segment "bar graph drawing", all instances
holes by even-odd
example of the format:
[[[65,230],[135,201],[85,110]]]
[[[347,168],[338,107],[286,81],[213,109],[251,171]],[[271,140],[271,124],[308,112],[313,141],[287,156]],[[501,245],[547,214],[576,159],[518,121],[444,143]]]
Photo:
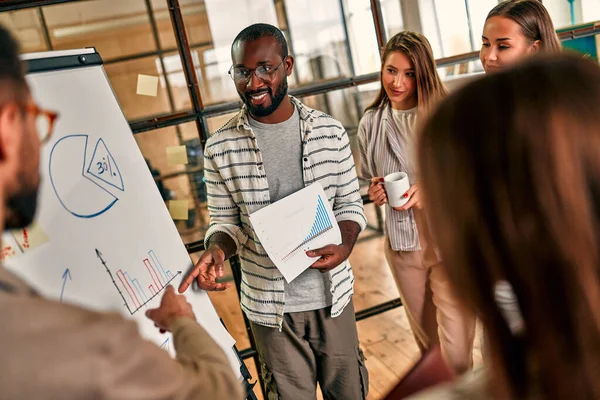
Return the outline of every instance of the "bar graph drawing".
[[[306,245],[317,238],[333,228],[332,222],[330,218],[326,208],[323,202],[321,195],[318,195],[318,200],[316,212],[315,219],[310,232],[304,239],[300,244],[282,258],[282,260],[286,261],[293,257]]]
[[[149,251],[146,257],[141,260],[135,274],[127,270],[120,269],[113,271],[107,264],[99,250],[96,248],[96,253],[110,276],[113,283],[122,298],[129,313],[134,314],[152,300],[182,272],[180,271],[173,273],[169,270],[165,270],[156,254],[153,250]]]
[[[320,183],[314,183],[290,195],[251,214],[250,219],[261,246],[288,283],[293,280],[316,261],[315,257],[310,257],[306,254],[306,250],[317,249],[329,245],[338,245],[342,243],[340,230],[334,212],[331,207],[326,193]]]

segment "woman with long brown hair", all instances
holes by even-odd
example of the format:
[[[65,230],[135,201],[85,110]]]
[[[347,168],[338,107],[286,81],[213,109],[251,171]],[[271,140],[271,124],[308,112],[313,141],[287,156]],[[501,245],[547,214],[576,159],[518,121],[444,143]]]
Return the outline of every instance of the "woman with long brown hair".
[[[486,73],[503,69],[531,55],[545,53],[557,52],[561,50],[560,42],[556,33],[549,13],[539,0],[508,0],[500,3],[489,12],[484,25],[482,36],[482,47],[480,51],[480,59]]]
[[[490,73],[502,70],[531,56],[542,54],[555,53],[560,52],[562,49],[551,18],[547,10],[539,0],[508,0],[500,3],[489,12],[484,25],[482,36],[482,46],[480,52],[480,59],[486,73]],[[508,320],[513,331],[521,330],[522,322],[516,299],[508,282],[498,282],[495,288],[496,299]]]
[[[416,124],[428,113],[434,103],[446,95],[446,90],[439,77],[429,42],[424,36],[413,32],[401,32],[390,39],[382,53],[381,89],[374,103],[368,107],[359,125],[360,170],[363,178],[370,180],[369,197],[377,206],[386,205],[386,257],[399,290],[406,313],[419,348],[423,352],[433,344],[440,342],[443,355],[455,372],[462,373],[472,367],[472,351],[475,323],[474,314],[457,302],[444,273],[444,268],[437,254],[428,228],[427,217],[421,207],[418,172],[414,160]],[[405,172],[408,176],[410,187],[404,195],[405,205],[395,207],[389,206],[387,194],[382,183],[385,176],[397,172]]]
[[[447,99],[426,124],[419,142],[419,161],[426,200],[436,238],[445,261],[450,280],[465,303],[474,306],[483,324],[490,355],[486,374],[476,379],[415,397],[422,399],[488,399],[595,399],[600,398],[600,150],[600,68],[594,63],[575,56],[554,55],[533,58],[525,64],[494,74],[470,84]],[[512,285],[522,316],[522,328],[518,333],[512,330],[494,296],[494,286],[502,280]]]

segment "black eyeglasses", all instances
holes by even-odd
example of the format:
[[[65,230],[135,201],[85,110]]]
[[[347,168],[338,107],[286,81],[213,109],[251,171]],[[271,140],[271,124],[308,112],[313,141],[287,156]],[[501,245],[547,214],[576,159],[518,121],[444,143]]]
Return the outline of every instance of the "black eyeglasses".
[[[265,83],[269,83],[273,81],[275,77],[277,71],[285,61],[287,59],[287,55],[277,67],[269,66],[259,66],[254,69],[250,69],[242,67],[236,67],[232,66],[228,72],[230,76],[236,84],[247,83],[250,79],[252,74],[254,73],[256,77]]]

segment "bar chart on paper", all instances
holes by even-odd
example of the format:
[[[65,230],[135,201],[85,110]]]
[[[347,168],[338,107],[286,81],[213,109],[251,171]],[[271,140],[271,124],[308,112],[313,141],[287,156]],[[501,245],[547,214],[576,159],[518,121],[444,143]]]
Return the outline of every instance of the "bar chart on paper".
[[[332,223],[322,198],[319,194],[315,218],[310,232],[300,244],[282,258],[285,262],[301,251],[310,243],[333,228]]]
[[[113,271],[113,266],[106,261],[104,255],[96,248],[96,253],[101,262],[104,266],[118,292],[122,298],[127,309],[132,315],[145,306],[176,278],[181,274],[181,270],[174,273],[169,270],[164,268],[154,251],[150,250],[144,258],[140,260],[139,265],[133,266],[132,270],[117,268]]]
[[[288,282],[292,280],[314,263],[316,259],[306,256],[306,250],[315,249],[331,244],[341,244],[341,236],[339,228],[324,191],[320,184],[315,183],[279,201],[251,214],[250,218],[255,232],[261,244],[273,262]]]

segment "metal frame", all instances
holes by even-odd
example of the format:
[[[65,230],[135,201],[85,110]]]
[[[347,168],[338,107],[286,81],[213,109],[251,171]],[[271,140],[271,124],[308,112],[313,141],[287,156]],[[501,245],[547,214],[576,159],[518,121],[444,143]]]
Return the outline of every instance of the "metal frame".
[[[191,48],[207,46],[211,43],[201,43],[190,46],[187,39],[183,17],[178,0],[166,0],[176,38],[177,49],[181,57],[184,75],[188,86],[192,109],[187,111],[174,112],[174,101],[170,96],[170,103],[173,113],[156,116],[144,120],[130,121],[132,132],[137,133],[178,125],[187,122],[195,121],[203,147],[210,134],[207,129],[207,118],[232,112],[239,108],[240,102],[232,102],[216,105],[204,106],[199,85],[191,55]],[[319,82],[294,88],[289,92],[299,97],[319,94],[377,81],[380,73],[373,73],[364,75]],[[157,28],[149,0],[145,0],[155,41],[157,46],[157,51],[133,55],[106,61],[112,63],[150,56],[159,56],[166,82],[168,80],[162,56],[166,52],[174,51],[175,49],[161,49]],[[29,8],[46,6],[87,0],[4,0],[0,6],[0,12],[13,11]],[[370,0],[372,14],[379,50],[383,48],[387,40],[385,30],[381,6],[379,0]],[[355,313],[357,321],[371,317],[401,306],[401,302],[398,298]],[[245,315],[242,312],[251,347],[240,352],[242,359],[253,357],[259,373],[258,380],[262,382],[260,367],[251,330]],[[563,32],[559,35],[562,40],[594,35],[600,33],[600,25]],[[478,59],[478,51],[437,60],[437,66],[443,66],[471,61]],[[241,280],[241,271],[238,257],[234,257],[230,260],[239,297],[239,284]],[[48,47],[52,49],[51,39],[42,9],[38,9],[45,40]],[[201,252],[204,248],[202,241],[185,244],[189,253]],[[377,235],[382,234],[382,214],[378,213],[377,227],[373,227]],[[353,59],[348,53],[351,70],[353,71]],[[347,32],[345,21],[346,15],[342,15],[345,31]],[[363,198],[365,205],[369,203],[368,198]],[[340,0],[341,10],[345,8]]]

